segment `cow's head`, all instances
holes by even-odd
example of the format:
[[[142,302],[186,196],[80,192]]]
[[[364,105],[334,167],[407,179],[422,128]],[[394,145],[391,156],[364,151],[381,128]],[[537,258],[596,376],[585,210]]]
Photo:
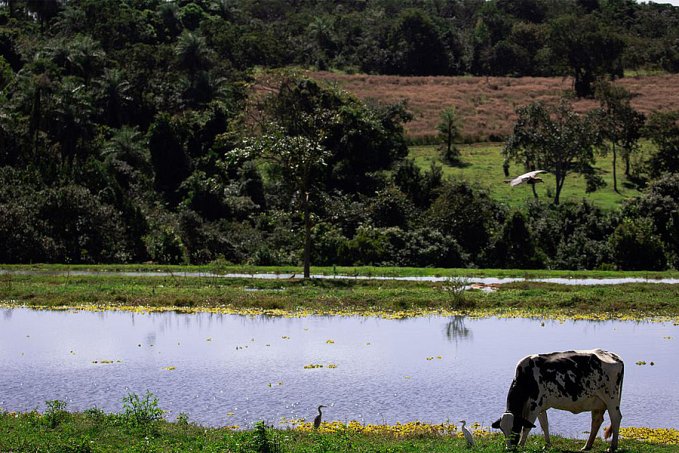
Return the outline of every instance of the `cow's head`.
[[[521,416],[516,416],[510,412],[505,412],[497,421],[492,424],[492,427],[496,429],[501,429],[506,438],[508,448],[514,448],[518,443],[520,438],[521,432],[523,428],[534,428],[536,426]]]

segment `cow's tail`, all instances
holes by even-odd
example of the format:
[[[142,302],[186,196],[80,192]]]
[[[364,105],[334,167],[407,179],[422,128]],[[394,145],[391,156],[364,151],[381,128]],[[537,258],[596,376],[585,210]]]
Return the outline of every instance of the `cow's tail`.
[[[604,438],[605,440],[609,439],[610,436],[611,438],[612,432],[612,425],[611,425],[604,429]]]

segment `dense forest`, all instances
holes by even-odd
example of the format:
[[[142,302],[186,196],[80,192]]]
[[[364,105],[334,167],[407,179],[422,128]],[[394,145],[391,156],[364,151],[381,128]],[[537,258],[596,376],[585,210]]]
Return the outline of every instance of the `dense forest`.
[[[625,70],[679,72],[679,7],[622,0],[46,0],[0,0],[0,262],[5,263],[211,263],[299,266],[307,256],[313,265],[356,265],[594,269],[662,269],[679,267],[679,112],[655,112],[647,117],[630,108],[631,93],[620,92],[610,81],[625,75]],[[644,192],[612,211],[589,204],[535,201],[516,211],[491,199],[484,188],[443,176],[440,165],[422,170],[409,158],[404,126],[412,116],[406,103],[389,104],[362,100],[333,86],[305,78],[300,67],[377,74],[412,75],[550,76],[573,77],[573,96],[597,97],[602,107],[585,115],[573,112],[566,99],[557,106],[534,104],[518,108],[519,119],[503,150],[508,160],[531,169],[554,166],[557,179],[574,171],[588,176],[594,191],[599,181],[592,165],[598,152],[617,153],[627,166],[621,178],[635,178]],[[439,127],[447,159],[454,162],[454,108]],[[655,150],[641,168],[630,168],[630,157],[643,139]]]

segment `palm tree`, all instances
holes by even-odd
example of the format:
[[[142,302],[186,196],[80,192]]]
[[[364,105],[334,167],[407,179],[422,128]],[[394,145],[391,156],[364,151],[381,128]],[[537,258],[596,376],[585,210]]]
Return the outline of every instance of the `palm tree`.
[[[89,36],[85,35],[77,35],[74,39],[70,40],[64,38],[60,38],[50,41],[46,47],[48,56],[50,60],[65,70],[67,75],[76,75],[80,77],[85,81],[85,85],[89,87],[89,82],[92,77],[105,57],[105,53],[98,42]]]
[[[50,105],[52,100],[53,88],[53,84],[49,77],[45,74],[34,74],[27,70],[22,69],[17,75],[13,90],[11,101],[17,111],[28,118],[28,136],[30,140],[29,150],[35,150],[38,137],[39,131],[45,127],[46,121],[46,112],[50,112]]]
[[[163,2],[157,7],[157,12],[163,25],[163,29],[168,31],[170,36],[175,37],[182,28],[181,21],[179,18],[179,8],[176,2]]]
[[[0,3],[4,3],[8,5],[9,9],[9,14],[10,18],[14,18],[15,5],[18,3],[18,0],[3,0],[5,1],[1,2]]]
[[[45,23],[57,15],[63,2],[59,0],[26,0],[26,7],[35,14],[40,22],[41,34],[44,32]]]
[[[89,84],[89,81],[92,77],[97,69],[99,64],[105,58],[105,53],[102,49],[100,43],[89,36],[85,35],[78,35],[71,44],[73,50],[72,57],[72,61],[75,71],[84,79],[86,88]]]
[[[123,123],[123,112],[125,105],[131,101],[132,97],[128,94],[130,90],[130,84],[125,77],[123,71],[116,69],[105,69],[102,78],[98,80],[99,91],[99,95],[105,114],[106,120],[106,124],[112,127],[120,127]]]
[[[321,65],[325,64],[324,60],[329,53],[331,58],[334,45],[332,34],[332,30],[329,22],[326,18],[318,16],[314,18],[307,28],[307,32],[310,39],[308,40],[310,49],[311,56],[315,57],[313,62],[319,65],[319,69],[323,69]]]
[[[148,149],[146,145],[146,136],[140,132],[136,126],[133,127],[126,125],[121,128],[113,130],[113,135],[105,145],[101,155],[104,159],[104,163],[109,172],[113,175],[122,188],[127,189],[145,181],[150,183],[150,178],[152,171]]]
[[[93,131],[92,119],[94,111],[92,100],[84,86],[72,77],[66,77],[55,93],[55,103],[51,112],[52,120],[51,127],[53,135],[61,145],[62,156],[72,168],[73,160],[77,153],[80,139],[90,137]]]
[[[215,100],[226,100],[228,86],[227,79],[223,77],[216,77],[212,71],[201,71],[197,73],[193,85],[186,79],[185,91],[188,97],[194,104],[203,105]]]
[[[60,38],[56,38],[48,42],[45,47],[47,56],[52,62],[64,70],[67,75],[72,75],[73,71],[72,63],[74,58],[73,53],[73,49],[71,43],[68,39],[62,37]]]
[[[193,88],[198,72],[208,70],[213,64],[213,57],[214,53],[207,44],[205,39],[200,34],[188,31],[184,31],[178,39],[175,50],[178,60],[179,67],[188,73],[190,84]]]
[[[237,8],[234,0],[214,0],[214,8],[219,16],[223,19],[228,21],[232,19],[239,11]]]
[[[86,19],[85,11],[76,7],[69,3],[65,3],[64,8],[58,14],[53,28],[58,32],[68,36],[72,36],[75,35],[83,30],[85,25]]]
[[[15,138],[20,127],[17,114],[7,107],[7,100],[4,95],[0,95],[0,123],[0,165],[5,165],[7,164],[14,165],[18,159],[19,155],[19,150],[14,146]]]
[[[146,148],[144,135],[138,130],[137,126],[132,126],[126,125],[119,129],[113,130],[113,135],[109,141],[105,145],[102,155],[106,160],[123,162],[134,169],[146,174],[150,172],[150,166],[149,157]]]

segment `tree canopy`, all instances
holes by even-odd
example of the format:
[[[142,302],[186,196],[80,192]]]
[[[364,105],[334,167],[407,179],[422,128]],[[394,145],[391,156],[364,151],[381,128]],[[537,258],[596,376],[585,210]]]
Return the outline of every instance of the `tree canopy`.
[[[644,122],[623,96],[610,92],[601,98],[605,112],[575,112],[568,103],[518,106],[518,121],[505,147],[506,158],[523,168],[548,170],[556,179],[553,204],[538,200],[511,212],[482,186],[446,176],[448,168],[409,157],[408,122],[416,115],[405,101],[361,100],[338,85],[309,79],[301,70],[322,69],[352,73],[425,76],[456,75],[573,77],[575,96],[590,96],[595,83],[624,76],[624,70],[679,72],[679,7],[630,1],[528,0],[357,1],[211,0],[0,0],[0,263],[126,263],[227,263],[267,265],[323,265],[474,266],[581,268],[636,267],[628,250],[647,250],[642,266],[655,269],[679,266],[679,245],[672,196],[678,189],[677,112],[655,112]],[[649,140],[648,165],[627,175],[648,186],[637,198],[610,212],[587,203],[559,203],[567,175],[590,172],[602,140],[628,162],[640,133]],[[441,105],[440,141],[453,159],[457,119],[453,105]]]
[[[563,100],[558,104],[549,106],[539,102],[517,109],[518,118],[512,134],[506,143],[503,152],[506,158],[522,165],[528,170],[544,170],[554,174],[555,180],[554,203],[558,205],[560,195],[568,175],[574,172],[583,173],[587,172],[595,161],[595,150],[602,143],[597,125],[597,111],[579,115],[567,101]]]

